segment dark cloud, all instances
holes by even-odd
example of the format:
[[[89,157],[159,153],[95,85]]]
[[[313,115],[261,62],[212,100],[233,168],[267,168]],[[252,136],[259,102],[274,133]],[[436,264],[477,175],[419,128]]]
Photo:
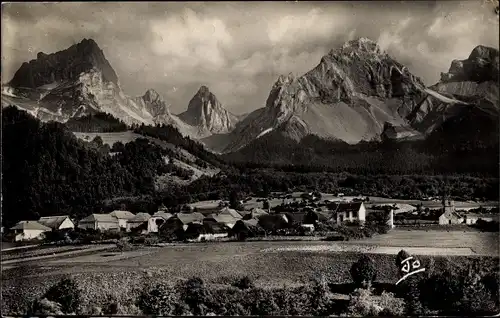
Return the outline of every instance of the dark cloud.
[[[52,3],[18,3],[2,4],[2,82],[8,81],[22,62],[35,58],[38,51],[49,53],[61,50],[86,38],[93,38],[98,43],[117,72],[126,94],[139,95],[150,87],[158,91],[171,103],[173,112],[182,112],[200,85],[207,85],[227,108],[236,113],[243,113],[264,106],[270,88],[280,74],[302,74],[316,66],[325,53],[351,39],[365,37],[378,41],[380,46],[430,85],[439,78],[439,73],[447,70],[452,60],[466,58],[472,49],[480,44],[498,47],[498,16],[493,13],[494,7],[472,1],[350,2],[324,2],[301,1],[297,2],[188,2],[142,3],[138,2]]]

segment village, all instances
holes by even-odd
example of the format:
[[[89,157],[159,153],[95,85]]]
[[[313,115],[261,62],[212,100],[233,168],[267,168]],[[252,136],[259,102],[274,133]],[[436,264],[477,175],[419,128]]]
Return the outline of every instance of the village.
[[[384,227],[383,233],[396,227],[427,226],[433,225],[445,227],[452,225],[473,226],[479,223],[484,224],[498,224],[498,212],[495,207],[456,207],[454,201],[443,197],[439,206],[425,207],[423,203],[413,205],[405,203],[379,203],[375,200],[363,196],[353,197],[344,197],[341,193],[329,199],[321,199],[330,196],[319,193],[307,192],[294,197],[290,194],[276,194],[271,198],[248,198],[238,202],[238,209],[231,208],[228,201],[199,202],[184,206],[180,212],[174,213],[164,209],[152,214],[141,212],[135,214],[128,211],[116,210],[109,213],[92,214],[78,220],[73,219],[66,215],[42,217],[38,220],[22,220],[3,234],[3,241],[20,242],[41,241],[46,237],[48,232],[67,232],[72,230],[92,232],[118,232],[139,235],[160,235],[169,237],[173,240],[194,241],[205,241],[226,239],[230,237],[242,240],[253,237],[280,235],[285,236],[305,236],[326,235],[338,232],[340,226],[362,229],[368,223],[372,224],[374,220]],[[348,240],[348,238],[338,238],[338,240]]]

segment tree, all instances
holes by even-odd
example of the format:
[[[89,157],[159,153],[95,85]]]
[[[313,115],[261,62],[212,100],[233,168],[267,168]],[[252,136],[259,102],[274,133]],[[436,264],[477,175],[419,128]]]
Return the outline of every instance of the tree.
[[[229,207],[232,209],[238,210],[242,210],[243,209],[241,204],[240,201],[240,196],[238,192],[234,191],[233,190],[230,194],[229,201],[230,202]]]
[[[376,271],[376,267],[374,261],[369,257],[363,254],[360,259],[351,266],[350,273],[353,280],[356,285],[366,288],[370,286],[372,282],[376,279],[377,272]]]
[[[118,141],[114,143],[111,149],[112,152],[123,152],[125,148],[124,144],[122,142]]]
[[[264,210],[268,210],[270,207],[270,205],[268,201],[266,200],[264,201],[263,202],[263,208]]]

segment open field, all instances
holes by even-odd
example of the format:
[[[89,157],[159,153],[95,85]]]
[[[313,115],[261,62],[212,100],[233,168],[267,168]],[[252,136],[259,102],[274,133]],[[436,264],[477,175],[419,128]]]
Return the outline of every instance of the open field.
[[[114,143],[119,141],[124,144],[135,140],[144,136],[142,136],[131,131],[127,131],[125,132],[99,133],[79,132],[73,132],[76,137],[84,140],[89,141],[93,140],[96,136],[100,136],[102,139],[104,144],[108,144],[111,147]]]
[[[96,251],[82,254],[57,256],[45,259],[20,263],[16,267],[10,266],[2,269],[2,309],[9,309],[27,302],[26,295],[32,298],[40,294],[62,277],[70,275],[96,299],[102,299],[108,293],[115,293],[119,289],[124,298],[141,289],[145,282],[158,280],[174,283],[179,280],[197,276],[202,278],[209,284],[227,284],[239,277],[247,275],[259,286],[267,288],[307,284],[312,278],[323,276],[333,283],[343,283],[350,282],[349,267],[363,254],[369,254],[377,265],[377,281],[385,283],[395,283],[398,276],[395,261],[396,254],[403,248],[418,256],[427,272],[435,271],[451,266],[465,266],[471,260],[478,260],[484,270],[488,272],[498,270],[498,257],[478,257],[478,246],[483,245],[491,249],[484,254],[498,255],[498,250],[491,244],[496,238],[496,233],[434,232],[430,234],[424,231],[393,231],[386,235],[355,242],[275,242],[271,241],[182,244],[174,244],[163,247],[145,247],[129,252]]]
[[[416,206],[422,202],[423,208],[437,209],[442,207],[442,203],[437,201],[408,200],[376,197],[370,197],[370,201],[365,203],[366,206],[389,204],[408,204]],[[486,202],[465,202],[455,201],[455,206],[457,210],[467,210],[481,207],[488,208],[499,207],[499,202],[492,201]],[[189,204],[189,205],[198,209],[216,209],[220,200],[212,200],[210,201],[201,201]],[[254,208],[262,208],[263,206],[262,198],[252,197],[252,199],[242,204],[247,211]],[[349,201],[357,197],[338,197],[332,194],[323,193],[322,196],[321,201],[326,200],[344,200]],[[285,201],[285,203],[293,202],[293,199],[281,199],[276,198],[268,200],[271,208],[281,204]],[[295,192],[291,195],[295,200],[299,201],[301,200],[300,196],[303,192]],[[260,199],[260,201],[256,200]]]

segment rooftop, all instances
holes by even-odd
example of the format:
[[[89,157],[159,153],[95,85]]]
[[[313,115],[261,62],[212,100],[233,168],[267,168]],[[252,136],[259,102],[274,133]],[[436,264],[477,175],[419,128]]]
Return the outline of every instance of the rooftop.
[[[41,217],[38,221],[38,223],[53,229],[57,229],[65,220],[69,218],[69,216],[65,215],[61,216],[57,216]]]
[[[51,228],[48,227],[36,221],[21,221],[11,228],[11,230],[34,230],[51,231]]]

